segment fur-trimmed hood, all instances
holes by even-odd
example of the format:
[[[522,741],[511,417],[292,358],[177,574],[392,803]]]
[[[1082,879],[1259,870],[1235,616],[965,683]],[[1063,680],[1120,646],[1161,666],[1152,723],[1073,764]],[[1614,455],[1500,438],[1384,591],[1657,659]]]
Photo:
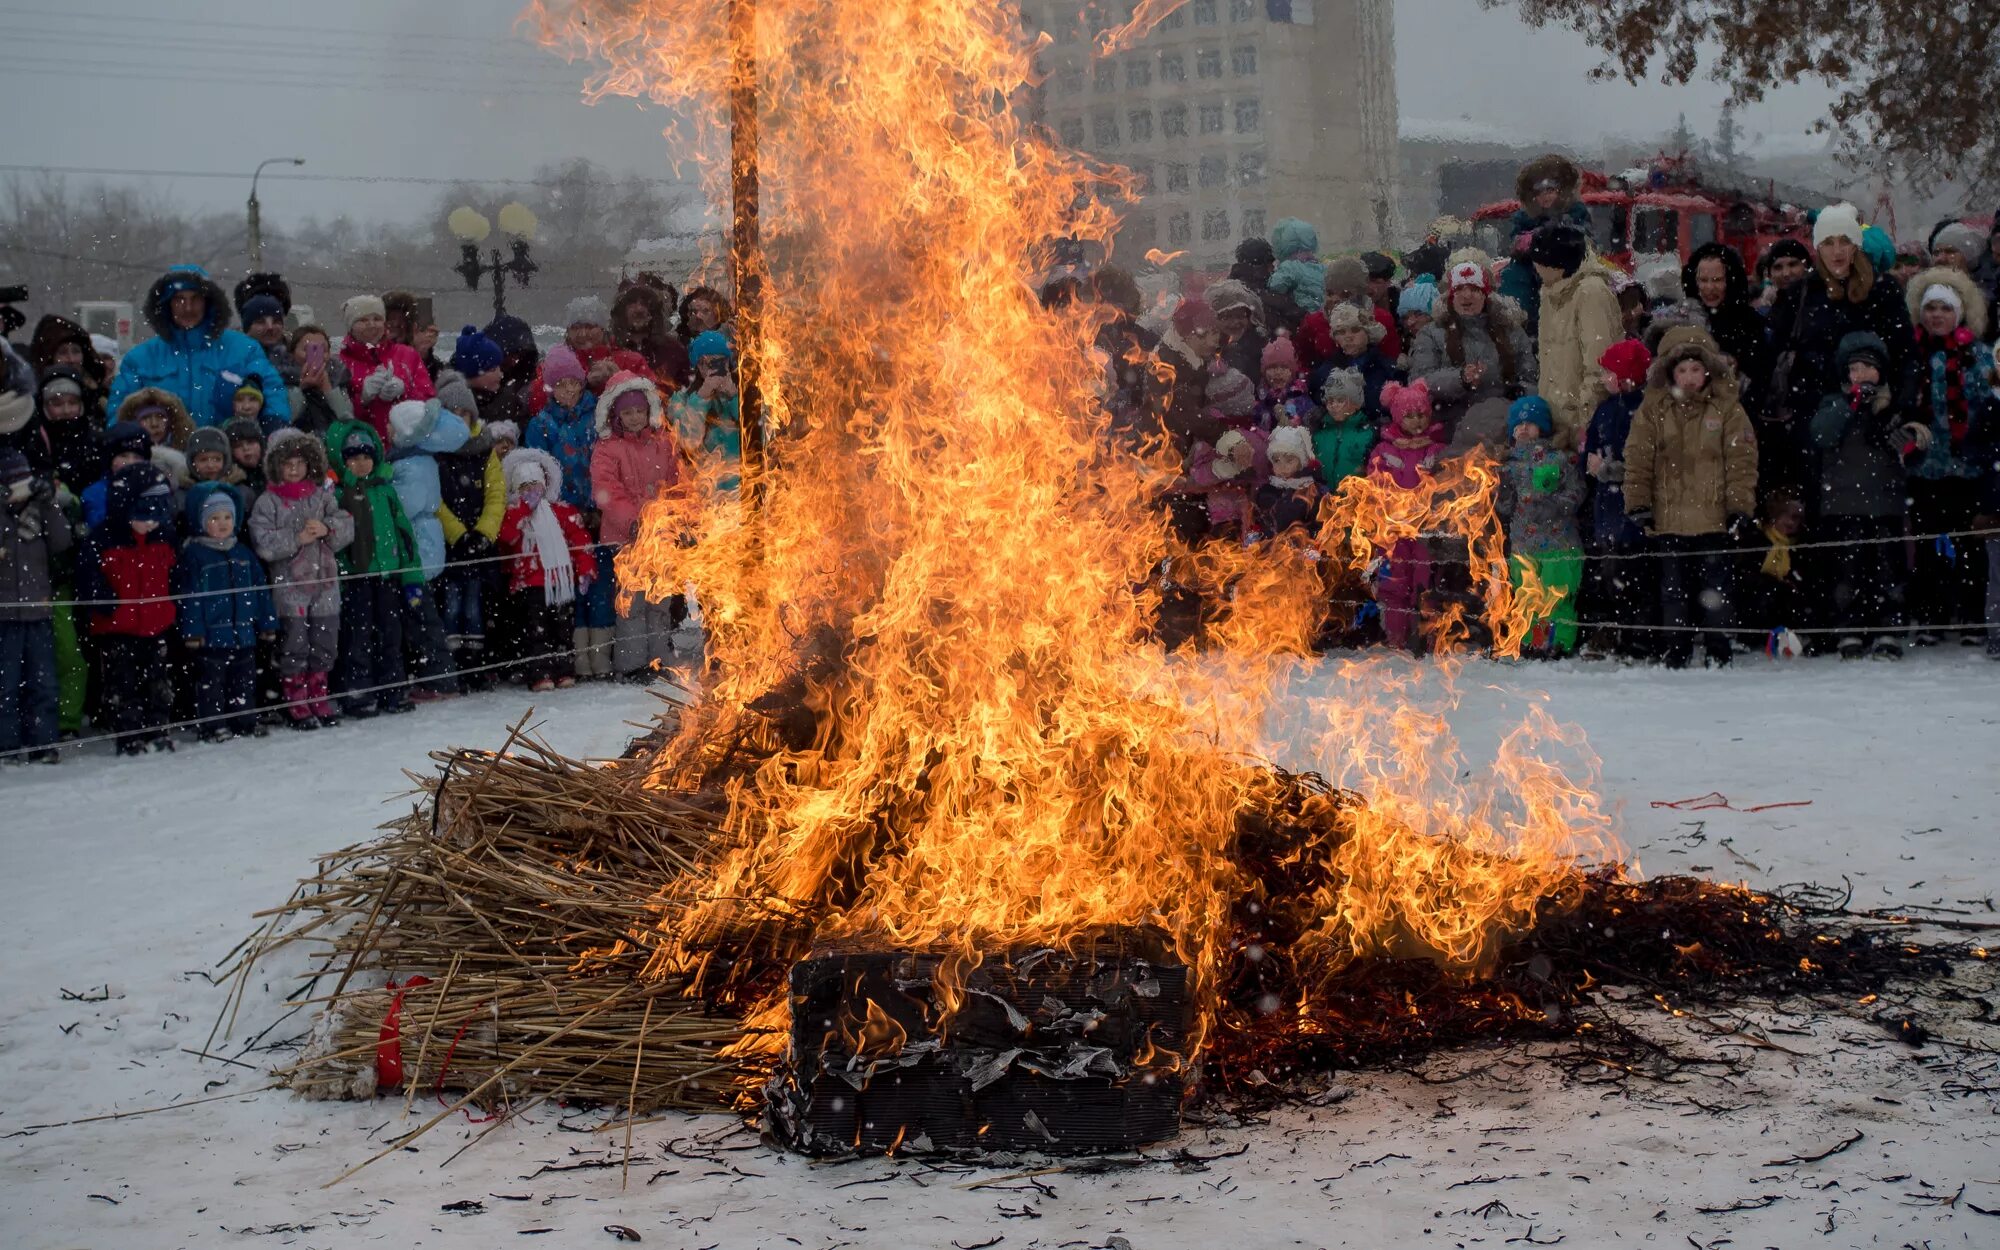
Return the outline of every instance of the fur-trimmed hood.
[[[1990,310],[1986,297],[1970,275],[1954,268],[1940,266],[1923,270],[1912,277],[1905,289],[1905,297],[1912,323],[1920,332],[1924,291],[1935,285],[1945,285],[1958,294],[1962,310],[1962,323],[1975,340],[1983,340],[1988,329]]]
[[[275,482],[280,480],[275,471],[277,462],[297,453],[305,460],[307,469],[306,480],[318,483],[326,479],[328,472],[328,458],[324,442],[304,430],[293,427],[285,427],[272,434],[266,447],[265,462],[269,481]]]
[[[1659,348],[1647,374],[1647,389],[1667,393],[1672,386],[1672,374],[1675,366],[1683,360],[1693,358],[1701,360],[1708,372],[1709,379],[1704,391],[1711,394],[1717,393],[1718,381],[1725,382],[1722,392],[1734,398],[1736,389],[1733,369],[1714,340],[1705,329],[1694,326],[1675,326],[1667,331],[1660,340]]]
[[[1522,210],[1533,213],[1540,210],[1535,203],[1535,186],[1544,180],[1553,179],[1558,185],[1560,200],[1551,211],[1560,214],[1576,201],[1581,185],[1581,172],[1574,162],[1559,154],[1550,153],[1537,158],[1524,165],[1517,174],[1516,196]]]
[[[596,403],[595,427],[599,438],[621,438],[629,436],[611,418],[617,399],[623,395],[635,392],[642,393],[647,397],[649,409],[649,428],[655,430],[664,429],[664,414],[662,398],[656,384],[641,374],[627,371],[615,375],[608,380]]]
[[[698,285],[687,289],[682,296],[677,309],[677,336],[685,343],[691,341],[696,335],[689,322],[689,313],[693,301],[698,298],[708,298],[715,306],[720,326],[727,327],[733,320],[734,311],[731,302],[714,288],[704,285]]]
[[[1741,256],[1736,249],[1720,242],[1709,242],[1695,249],[1681,270],[1681,291],[1690,299],[1699,301],[1697,270],[1702,261],[1712,259],[1720,260],[1726,268],[1726,291],[1722,307],[1741,306],[1748,308],[1751,299],[1748,274]]]
[[[150,287],[144,301],[144,315],[157,336],[170,340],[178,332],[171,318],[170,306],[172,295],[183,289],[198,289],[206,299],[205,317],[197,332],[211,341],[217,340],[229,328],[232,311],[227,292],[198,265],[184,264],[167,269]]]
[[[55,355],[63,344],[74,344],[80,349],[84,363],[80,373],[89,385],[98,388],[100,395],[110,372],[107,362],[100,356],[90,335],[80,324],[58,314],[48,313],[38,321],[26,349],[27,358],[39,373],[45,374],[56,366]]]
[[[636,345],[630,321],[630,311],[636,305],[644,304],[652,315],[647,339],[671,334],[676,300],[670,299],[671,286],[665,292],[644,281],[633,281],[621,286],[613,301],[609,316],[609,330],[614,341],[622,345]]]
[[[143,387],[130,395],[122,402],[113,418],[114,422],[137,422],[137,414],[143,409],[155,406],[163,407],[169,414],[168,444],[176,449],[184,448],[195,427],[185,405],[177,395],[160,387]]]
[[[523,485],[530,476],[538,477],[544,484],[544,497],[551,502],[559,502],[561,495],[563,472],[559,462],[549,453],[534,448],[520,447],[506,456],[502,462],[507,498],[510,506],[517,502]]]

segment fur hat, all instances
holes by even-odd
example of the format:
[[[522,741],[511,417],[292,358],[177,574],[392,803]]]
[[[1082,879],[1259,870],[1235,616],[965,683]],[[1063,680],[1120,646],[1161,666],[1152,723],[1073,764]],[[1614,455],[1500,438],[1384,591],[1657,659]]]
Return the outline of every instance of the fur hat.
[[[538,481],[543,485],[545,498],[553,500],[560,495],[563,475],[559,462],[547,452],[523,447],[509,453],[501,462],[509,500],[516,498],[527,483]]]
[[[1954,220],[1940,228],[1934,236],[1931,244],[1933,255],[1937,252],[1948,249],[1956,252],[1967,265],[1976,264],[1987,249],[1986,237],[1973,227]]]
[[[1407,384],[1392,381],[1385,384],[1381,393],[1381,402],[1393,419],[1399,422],[1404,416],[1416,413],[1430,414],[1433,409],[1428,384],[1421,379]]]
[[[1546,437],[1552,435],[1554,426],[1552,409],[1546,400],[1538,396],[1528,395],[1516,399],[1509,408],[1506,424],[1506,437],[1511,441],[1518,426],[1531,423]]]
[[[520,439],[520,430],[518,424],[509,420],[498,420],[487,423],[482,431],[495,443],[503,441],[514,443],[518,446]]]
[[[1960,321],[1975,340],[1983,340],[1988,327],[1990,310],[1987,299],[1975,281],[1963,271],[1947,266],[1937,266],[1915,274],[1905,288],[1905,297],[1912,321],[1920,326],[1923,306],[1935,300],[1955,304],[1960,312]]]
[[[1218,314],[1238,308],[1248,310],[1253,323],[1261,329],[1264,324],[1263,300],[1246,284],[1237,279],[1223,279],[1209,285],[1204,292],[1204,300]]]
[[[1661,338],[1648,374],[1648,386],[1653,389],[1666,390],[1673,387],[1673,372],[1680,362],[1691,359],[1700,361],[1709,373],[1708,386],[1727,379],[1725,390],[1733,394],[1735,387],[1733,375],[1727,360],[1707,330],[1696,325],[1676,325],[1669,329]]]
[[[551,349],[544,360],[542,369],[544,384],[551,389],[563,380],[586,381],[586,373],[576,353],[566,345],[559,345]]]
[[[1844,201],[1822,209],[1813,223],[1813,245],[1816,250],[1831,238],[1844,237],[1858,247],[1863,240],[1864,231],[1857,207]]]
[[[1313,449],[1308,431],[1303,426],[1281,426],[1271,433],[1266,450],[1266,457],[1272,459],[1282,455],[1289,455],[1297,459],[1302,467],[1314,461]]]
[[[1203,299],[1189,297],[1178,303],[1171,316],[1172,331],[1181,336],[1206,330],[1211,331],[1216,328],[1215,310]]]
[[[468,378],[482,374],[499,367],[503,360],[502,349],[493,339],[480,332],[475,326],[467,324],[460,332],[450,362],[452,367]]]
[[[1337,400],[1345,400],[1351,403],[1358,409],[1365,405],[1365,379],[1358,369],[1332,369],[1327,375],[1322,385],[1320,394],[1321,404],[1329,406]]]
[[[1360,258],[1369,279],[1394,279],[1397,264],[1393,258],[1380,251],[1372,251],[1361,254]]]
[[[1329,332],[1336,335],[1344,331],[1363,329],[1367,331],[1371,345],[1381,342],[1387,331],[1372,314],[1372,310],[1365,310],[1353,304],[1342,302],[1331,306],[1325,311]]]
[[[1236,369],[1228,368],[1211,374],[1205,390],[1207,403],[1223,415],[1230,417],[1250,416],[1255,410],[1255,387],[1249,378]]]
[[[364,293],[350,297],[342,304],[342,316],[343,324],[350,327],[357,321],[368,316],[386,317],[386,305],[380,297]]]
[[[1289,337],[1278,337],[1267,344],[1260,357],[1260,369],[1267,370],[1279,365],[1295,371],[1297,367],[1296,351]]]
[[[226,462],[229,458],[229,438],[221,428],[210,426],[196,429],[189,437],[185,449],[185,453],[191,462],[197,456],[205,452],[211,452],[220,455]]]
[[[565,316],[565,326],[573,326],[581,324],[604,326],[608,324],[608,317],[604,301],[596,295],[584,295],[571,300],[567,306]]]
[[[1626,339],[1613,344],[1602,353],[1597,362],[1599,367],[1615,375],[1623,382],[1634,387],[1642,386],[1651,360],[1651,354],[1643,343],[1632,339]]]
[[[1397,311],[1399,317],[1414,313],[1420,313],[1426,316],[1431,316],[1440,290],[1435,281],[1428,275],[1422,275],[1407,284],[1399,297]]]
[[[255,442],[261,445],[265,442],[262,428],[257,420],[250,418],[233,418],[221,427],[231,446],[241,443]]]
[[[1534,232],[1529,246],[1529,258],[1532,263],[1558,269],[1566,276],[1576,273],[1588,257],[1588,241],[1582,230],[1566,222],[1556,222],[1542,227]]]
[[[271,480],[277,480],[275,469],[284,461],[294,457],[302,458],[307,468],[307,479],[324,479],[328,466],[325,447],[322,440],[303,430],[293,427],[285,427],[273,432],[267,447],[266,458],[271,470]]]
[[[53,373],[43,378],[38,393],[42,400],[60,396],[70,396],[81,397],[82,393],[81,383],[73,372],[66,371],[59,374]]]
[[[1647,268],[1639,277],[1640,284],[1650,303],[1677,302],[1685,295],[1682,271],[1669,264],[1661,264]]]
[[[642,374],[630,371],[621,371],[608,379],[596,407],[595,427],[600,438],[625,436],[623,430],[614,423],[615,414],[621,400],[633,395],[643,396],[648,407],[650,428],[658,429],[663,427],[662,403],[657,385]]]
[[[1368,275],[1366,266],[1360,257],[1343,256],[1326,263],[1325,290],[1328,295],[1338,297],[1353,297],[1365,293]]]
[[[1537,158],[1523,166],[1517,174],[1516,187],[1517,198],[1522,209],[1532,211],[1536,195],[1541,189],[1552,188],[1561,193],[1557,207],[1559,212],[1575,199],[1581,184],[1581,172],[1574,162],[1558,154],[1550,153]]]

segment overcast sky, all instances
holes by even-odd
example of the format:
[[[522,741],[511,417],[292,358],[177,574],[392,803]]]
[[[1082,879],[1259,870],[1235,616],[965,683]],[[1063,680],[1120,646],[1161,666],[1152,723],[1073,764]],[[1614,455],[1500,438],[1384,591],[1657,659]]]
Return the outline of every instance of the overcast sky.
[[[185,200],[215,207],[242,203],[250,169],[266,157],[304,156],[306,181],[272,177],[296,172],[274,166],[259,187],[267,221],[278,230],[306,215],[409,218],[434,202],[435,189],[424,184],[360,179],[519,179],[543,162],[580,155],[618,169],[670,175],[657,119],[629,101],[586,106],[577,97],[582,70],[540,49],[516,26],[517,0],[0,0],[0,115],[6,118],[0,163],[179,172],[175,177],[124,175]],[[1711,131],[1724,92],[1706,81],[1684,88],[1589,83],[1585,76],[1599,58],[1567,30],[1531,30],[1508,9],[1484,11],[1472,0],[1399,0],[1397,29],[1399,97],[1406,133],[1448,124],[1503,128],[1531,137],[1589,146],[1606,132],[1647,136],[1667,129],[1682,110],[1698,133]],[[1800,147],[1829,97],[1817,87],[1788,88],[1741,118],[1749,134],[1785,151]],[[507,198],[508,187],[495,185],[489,211]]]

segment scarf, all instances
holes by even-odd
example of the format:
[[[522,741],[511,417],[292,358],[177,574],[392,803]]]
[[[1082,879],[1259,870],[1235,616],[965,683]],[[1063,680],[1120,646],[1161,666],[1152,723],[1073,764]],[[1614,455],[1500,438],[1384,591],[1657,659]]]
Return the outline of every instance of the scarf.
[[[288,503],[295,503],[305,498],[318,488],[320,484],[309,475],[295,482],[274,481],[268,483],[267,490]]]
[[[1763,531],[1772,545],[1761,565],[1762,574],[1781,581],[1790,577],[1792,566],[1791,548],[1792,540],[1774,527],[1766,526]]]
[[[1271,476],[1268,480],[1269,485],[1292,491],[1302,490],[1317,483],[1317,479],[1310,476],[1288,477]]]
[[[233,533],[226,539],[216,539],[204,533],[195,538],[194,542],[219,552],[228,552],[235,548],[238,542],[237,538]]]
[[[542,567],[545,605],[555,607],[572,603],[575,597],[575,572],[567,537],[548,500],[545,496],[528,515],[523,534],[524,553],[533,555]]]

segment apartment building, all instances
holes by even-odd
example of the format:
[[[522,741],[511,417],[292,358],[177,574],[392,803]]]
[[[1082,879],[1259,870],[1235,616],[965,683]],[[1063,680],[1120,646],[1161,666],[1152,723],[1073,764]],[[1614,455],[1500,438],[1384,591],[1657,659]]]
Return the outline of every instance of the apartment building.
[[[1137,44],[1105,58],[1093,54],[1096,32],[1128,21],[1135,6],[1125,0],[1022,0],[1024,23],[1051,37],[1038,62],[1047,77],[1027,101],[1031,114],[1075,148],[1126,166],[1142,176],[1143,195],[1127,210],[1116,246],[1131,259],[1150,248],[1186,253],[1186,263],[1205,269],[1226,267],[1240,238],[1267,235],[1271,222],[1294,215],[1315,225],[1325,251],[1382,246],[1397,238],[1397,120],[1393,0],[1187,0]]]

